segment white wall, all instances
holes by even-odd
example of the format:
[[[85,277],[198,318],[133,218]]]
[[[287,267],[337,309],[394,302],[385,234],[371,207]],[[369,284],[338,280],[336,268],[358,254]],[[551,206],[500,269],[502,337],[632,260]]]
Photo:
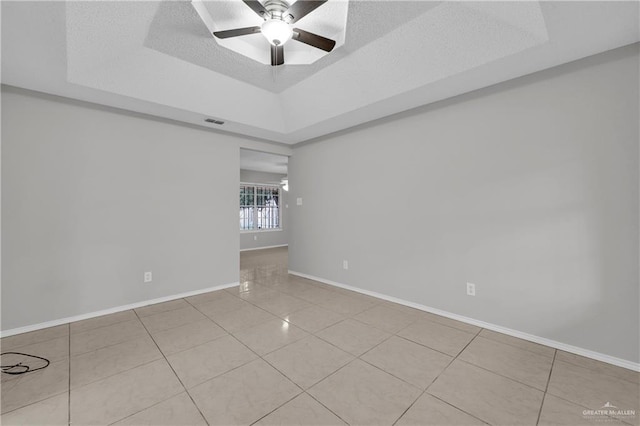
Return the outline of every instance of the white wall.
[[[281,222],[282,230],[247,232],[240,232],[240,250],[247,250],[284,245],[288,245],[288,207],[288,192],[281,189]],[[240,170],[240,181],[244,183],[255,183],[278,184],[288,175],[284,174],[271,173],[248,170]]]
[[[290,269],[469,317],[627,360],[639,362],[639,173],[638,45],[636,44],[414,111],[295,148],[289,164],[290,198],[303,197],[303,206],[290,206]],[[477,297],[465,296],[466,281],[477,284]],[[342,259],[349,260],[349,270],[342,270]]]
[[[239,267],[238,217],[239,153],[240,138],[233,137],[124,114],[105,108],[95,107],[7,87],[2,88],[2,281],[2,329],[6,330],[161,297],[238,281]],[[143,284],[143,271],[153,271],[153,284]]]

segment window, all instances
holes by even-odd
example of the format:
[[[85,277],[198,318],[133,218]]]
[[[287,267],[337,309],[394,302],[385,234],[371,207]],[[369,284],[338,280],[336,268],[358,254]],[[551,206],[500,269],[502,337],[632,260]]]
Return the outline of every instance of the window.
[[[280,190],[279,186],[269,185],[240,184],[240,231],[255,230],[260,230],[281,229],[280,204]]]

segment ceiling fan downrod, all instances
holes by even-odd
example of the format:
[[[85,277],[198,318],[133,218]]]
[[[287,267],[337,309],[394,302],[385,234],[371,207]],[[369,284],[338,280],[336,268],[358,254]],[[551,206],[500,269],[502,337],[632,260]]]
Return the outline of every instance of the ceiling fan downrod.
[[[290,4],[283,0],[268,0],[264,2],[264,8],[269,12],[270,16],[265,16],[264,19],[278,19],[287,22],[294,18],[293,16],[285,13],[289,10]]]

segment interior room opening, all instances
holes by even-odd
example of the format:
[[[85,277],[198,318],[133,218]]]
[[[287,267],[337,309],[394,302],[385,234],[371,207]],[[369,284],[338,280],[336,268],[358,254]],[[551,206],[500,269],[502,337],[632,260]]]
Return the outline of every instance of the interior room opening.
[[[288,157],[274,154],[244,149],[240,149],[239,225],[240,251],[240,284],[251,282],[255,274],[286,274],[288,266],[288,210],[289,206],[288,195],[289,186],[288,177]]]

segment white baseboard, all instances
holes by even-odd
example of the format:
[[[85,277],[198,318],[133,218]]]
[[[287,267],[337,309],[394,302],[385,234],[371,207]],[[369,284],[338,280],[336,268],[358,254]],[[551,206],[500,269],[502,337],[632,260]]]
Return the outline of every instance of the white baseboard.
[[[74,316],[59,319],[31,325],[7,330],[0,332],[0,337],[4,338],[10,336],[74,322],[133,309],[155,304],[197,295],[227,288],[238,286],[240,282],[234,282],[226,284],[163,297],[153,299],[126,305],[119,306],[102,310]]]
[[[371,291],[347,285],[311,275],[289,270],[289,274],[298,276],[367,295],[445,317],[469,324],[543,345],[614,365],[638,372],[640,372],[640,363],[630,361],[571,345],[545,338],[474,319],[427,306]]]
[[[241,249],[240,252],[250,251],[257,250],[267,249],[283,247],[287,247],[289,245],[287,244],[282,244],[280,245],[276,245],[260,247],[253,248]]]

